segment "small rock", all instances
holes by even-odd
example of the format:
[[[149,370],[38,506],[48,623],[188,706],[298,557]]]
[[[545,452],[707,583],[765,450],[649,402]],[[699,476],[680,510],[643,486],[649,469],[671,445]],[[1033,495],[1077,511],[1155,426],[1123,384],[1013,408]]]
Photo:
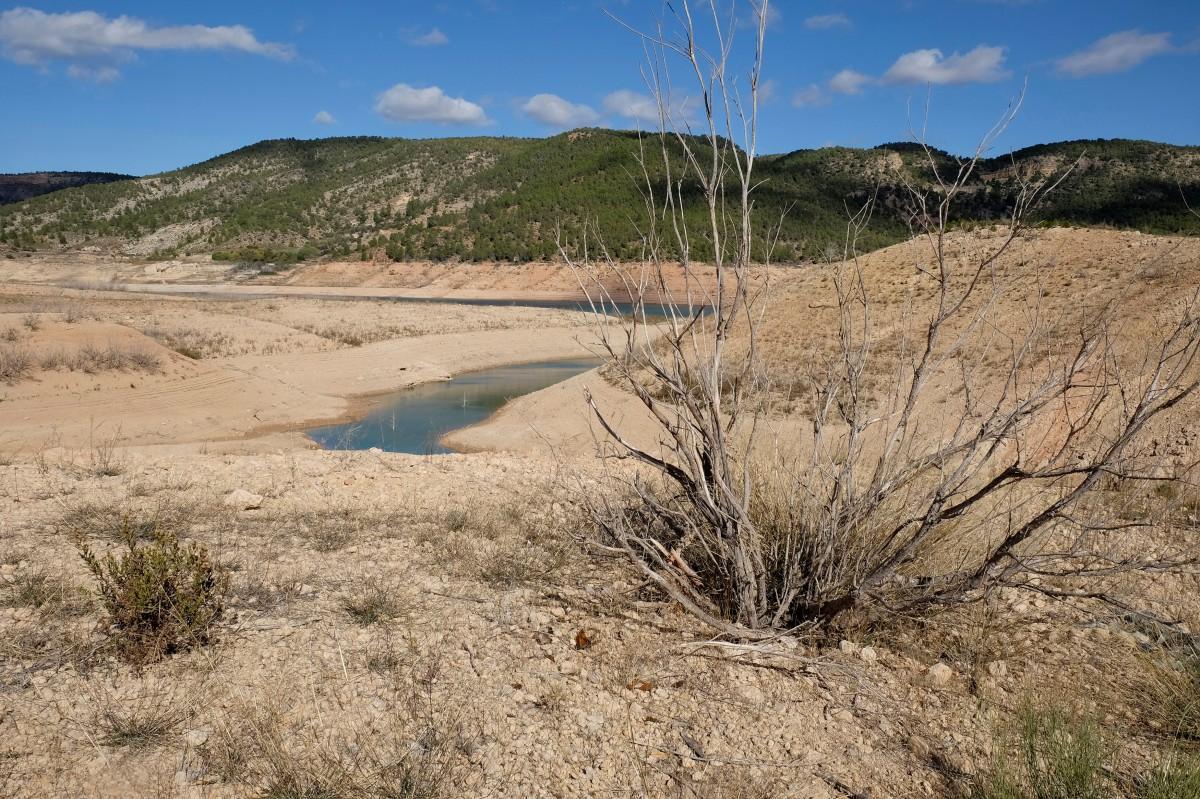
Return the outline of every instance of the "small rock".
[[[848,640],[842,640],[839,645],[840,650],[844,653],[850,655],[857,654],[860,650],[858,645]]]
[[[224,499],[224,505],[237,508],[243,510],[252,510],[261,508],[264,498],[262,495],[255,494],[244,489],[239,488],[229,493]]]
[[[1006,676],[1008,672],[1006,660],[997,660],[987,664],[987,671],[990,676],[998,679]]]
[[[862,648],[859,652],[859,656],[864,662],[873,663],[878,660],[878,653],[871,647],[867,646]]]
[[[945,664],[940,662],[928,668],[926,675],[929,682],[936,687],[944,687],[949,683],[953,676],[953,670]]]
[[[209,738],[212,732],[207,728],[202,727],[189,730],[184,734],[184,739],[187,744],[192,747],[197,747],[203,745]]]
[[[909,750],[920,760],[926,760],[930,758],[933,752],[933,746],[925,739],[916,735],[910,735],[907,742]]]

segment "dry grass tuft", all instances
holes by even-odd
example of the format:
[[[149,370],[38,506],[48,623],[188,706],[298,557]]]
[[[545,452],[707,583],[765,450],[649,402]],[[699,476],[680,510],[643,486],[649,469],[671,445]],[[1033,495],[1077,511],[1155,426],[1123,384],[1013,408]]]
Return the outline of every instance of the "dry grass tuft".
[[[1156,735],[1167,737],[1189,747],[1200,747],[1200,650],[1194,645],[1170,648],[1154,656],[1148,656],[1140,673],[1123,683],[1127,688],[1129,705],[1136,709],[1146,727]]]
[[[34,622],[4,625],[0,630],[0,662],[22,665],[20,680],[27,680],[30,673],[43,670],[56,671],[69,667],[80,673],[86,672],[97,663],[105,648],[104,642],[81,630],[48,624],[43,619]],[[0,679],[0,689],[4,685]]]
[[[299,579],[291,579],[269,580],[266,576],[255,573],[240,575],[233,583],[230,595],[240,608],[262,612],[269,612],[289,604],[300,597],[303,584]]]
[[[369,578],[340,600],[341,609],[357,624],[364,626],[383,624],[397,619],[410,617],[414,609],[411,598],[404,596],[396,584],[384,583],[375,578]]]
[[[93,715],[86,721],[88,737],[103,746],[144,750],[165,744],[185,723],[196,715],[202,687],[187,692],[166,688],[153,688],[138,684],[132,694],[127,690],[119,695],[96,682],[88,686]]]
[[[142,541],[152,540],[156,531],[165,531],[178,534],[187,534],[193,526],[216,514],[216,510],[178,497],[172,497],[150,505],[143,505],[120,499],[109,499],[78,502],[67,507],[53,523],[54,530],[72,540],[79,538],[119,543],[126,541],[131,536]]]
[[[460,789],[474,778],[465,771],[463,752],[470,747],[460,727],[443,722],[434,712],[419,713],[411,696],[399,704],[408,705],[410,721],[396,720],[394,728],[381,732],[349,732],[335,736],[322,735],[303,720],[295,720],[277,706],[257,706],[232,712],[218,722],[215,733],[198,752],[207,772],[224,782],[250,788],[256,796],[273,799],[432,799],[461,795]]]
[[[576,540],[580,537],[576,518],[549,515],[542,506],[513,502],[496,507],[477,508],[470,510],[455,508],[440,514],[439,525],[424,530],[417,538],[420,542],[434,544],[440,558],[448,558],[464,576],[501,589],[544,585],[560,579],[581,560]]]
[[[0,583],[0,606],[29,608],[38,611],[42,618],[79,616],[88,614],[93,607],[90,598],[85,590],[62,579],[40,571],[26,571]]]

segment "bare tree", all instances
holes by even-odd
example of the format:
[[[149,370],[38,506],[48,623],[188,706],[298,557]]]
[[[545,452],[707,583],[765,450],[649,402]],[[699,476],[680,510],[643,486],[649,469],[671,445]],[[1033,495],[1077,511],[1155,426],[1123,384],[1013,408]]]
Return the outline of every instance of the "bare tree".
[[[835,340],[822,369],[806,376],[813,408],[801,449],[773,446],[775,387],[763,365],[757,337],[769,294],[769,260],[778,228],[763,228],[754,209],[759,95],[767,17],[766,1],[754,7],[754,50],[745,85],[734,79],[731,63],[738,18],[708,3],[701,20],[683,0],[671,24],[643,37],[648,55],[647,81],[659,102],[660,130],[641,140],[639,163],[646,216],[640,266],[623,270],[607,255],[601,230],[589,234],[598,263],[559,243],[595,307],[609,304],[618,292],[601,275],[619,274],[619,292],[634,300],[632,320],[599,323],[609,371],[646,408],[658,434],[653,445],[633,441],[590,394],[587,401],[609,441],[605,456],[639,465],[621,472],[626,490],[596,500],[594,514],[612,549],[627,556],[648,579],[697,617],[726,634],[758,639],[804,624],[821,625],[863,606],[898,608],[967,601],[998,585],[1033,585],[1048,593],[1119,600],[1094,586],[1063,587],[1121,572],[1176,569],[1197,561],[1196,552],[1127,546],[1137,524],[1116,525],[1081,516],[1083,501],[1104,476],[1144,477],[1132,448],[1150,423],[1196,391],[1200,374],[1200,297],[1188,297],[1146,360],[1131,365],[1115,351],[1110,312],[1082,322],[1070,348],[1047,334],[1034,304],[1030,329],[1014,336],[997,330],[993,312],[1002,293],[1001,261],[1025,231],[1025,219],[1064,176],[1023,180],[1001,235],[967,258],[948,248],[955,211],[986,154],[1020,108],[1017,100],[970,157],[945,166],[919,136],[930,180],[905,184],[913,239],[926,245],[915,264],[928,300],[912,311],[915,334],[890,360],[877,356],[872,299],[856,243],[875,211],[873,198],[849,219],[842,262],[831,266],[837,320]],[[681,60],[699,97],[699,122],[691,123],[673,91],[670,60]],[[973,360],[983,339],[1005,342],[1008,362],[999,377],[981,374]],[[685,217],[685,190],[694,188],[704,203],[703,225]],[[953,379],[959,401],[953,413],[932,412]],[[712,264],[697,266],[692,255],[701,239]],[[882,390],[867,384],[887,374]]]

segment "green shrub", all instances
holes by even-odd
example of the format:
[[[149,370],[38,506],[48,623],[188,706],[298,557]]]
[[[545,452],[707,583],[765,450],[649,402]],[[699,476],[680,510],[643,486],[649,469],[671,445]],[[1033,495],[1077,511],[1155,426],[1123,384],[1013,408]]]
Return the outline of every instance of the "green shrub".
[[[84,537],[76,537],[77,549],[96,581],[101,602],[108,616],[109,628],[121,655],[134,663],[147,663],[210,641],[215,623],[223,613],[225,595],[228,589],[228,576],[225,570],[211,560],[205,548],[195,543],[183,544],[175,534],[156,526],[149,542],[139,541],[138,530],[133,524],[125,524],[123,532],[123,553],[119,558],[110,553],[98,558],[93,552]]]

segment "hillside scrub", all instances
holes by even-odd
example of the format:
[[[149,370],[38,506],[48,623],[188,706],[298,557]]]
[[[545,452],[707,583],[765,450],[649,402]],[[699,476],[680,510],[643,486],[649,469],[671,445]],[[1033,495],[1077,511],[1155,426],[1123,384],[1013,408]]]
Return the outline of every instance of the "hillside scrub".
[[[560,242],[581,259],[592,224],[604,232],[603,247],[612,258],[636,261],[646,257],[641,221],[628,211],[641,205],[640,189],[676,179],[677,223],[688,233],[688,258],[703,262],[713,258],[703,187],[684,163],[688,150],[707,158],[713,145],[703,136],[661,139],[663,159],[638,159],[644,142],[635,132],[581,129],[543,139],[478,138],[411,140],[370,137],[264,141],[184,169],[138,179],[83,186],[0,207],[0,242],[29,250],[70,248],[87,244],[158,257],[205,253],[222,262],[287,264],[322,257],[402,261],[436,260],[524,262],[555,259]],[[1181,198],[1200,208],[1197,148],[1124,140],[1094,140],[1043,145],[988,159],[979,154],[946,222],[957,227],[1004,221],[1026,184],[1076,166],[1028,222],[1119,227],[1158,233],[1196,233],[1200,223],[1187,213]],[[843,248],[846,209],[875,198],[875,212],[856,238],[860,249],[872,250],[905,240],[909,234],[909,186],[918,186],[932,197],[940,191],[936,175],[954,172],[958,159],[946,152],[890,142],[871,149],[832,147],[755,157],[758,184],[751,215],[758,230],[778,226],[777,235],[752,241],[751,257],[762,262],[828,261]],[[669,235],[653,244],[661,257],[681,258],[682,250]],[[722,135],[715,148],[737,147]]]

